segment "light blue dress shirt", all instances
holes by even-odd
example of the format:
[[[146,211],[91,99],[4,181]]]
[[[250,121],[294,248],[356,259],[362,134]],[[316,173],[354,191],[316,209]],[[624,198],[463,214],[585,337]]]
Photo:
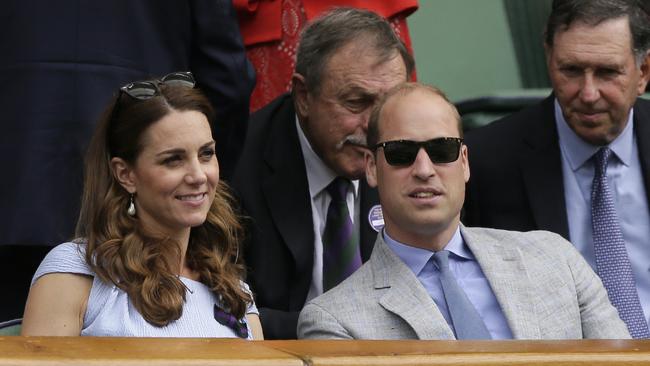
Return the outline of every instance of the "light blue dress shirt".
[[[464,291],[484,322],[493,339],[512,339],[513,336],[502,310],[483,272],[474,256],[464,242],[458,228],[453,237],[444,249],[449,251],[449,266],[459,285]],[[383,237],[388,246],[413,272],[434,301],[445,319],[453,330],[452,324],[447,305],[444,298],[439,278],[440,273],[432,257],[434,252],[400,243],[389,237],[387,233],[383,230]]]
[[[635,279],[640,300],[647,321],[650,314],[650,216],[640,163],[638,147],[633,130],[633,110],[631,110],[627,124],[623,131],[609,146],[613,153],[608,163],[607,174],[609,183]],[[594,173],[594,164],[591,158],[600,148],[584,141],[569,127],[562,114],[557,99],[555,105],[555,117],[562,159],[563,179],[569,229],[570,240],[592,267],[596,271],[591,220],[591,190]]]

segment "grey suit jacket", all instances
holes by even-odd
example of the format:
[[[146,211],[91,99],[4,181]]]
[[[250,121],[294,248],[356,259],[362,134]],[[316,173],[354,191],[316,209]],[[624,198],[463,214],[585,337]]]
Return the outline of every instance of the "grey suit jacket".
[[[571,244],[558,235],[543,230],[525,233],[481,228],[468,228],[461,226],[462,237],[473,253],[487,278],[516,339],[630,338],[628,330],[609,301],[601,281]],[[434,302],[414,274],[392,251],[379,234],[370,260],[340,285],[308,303],[301,312],[298,325],[298,338],[408,339],[454,339],[454,335]]]

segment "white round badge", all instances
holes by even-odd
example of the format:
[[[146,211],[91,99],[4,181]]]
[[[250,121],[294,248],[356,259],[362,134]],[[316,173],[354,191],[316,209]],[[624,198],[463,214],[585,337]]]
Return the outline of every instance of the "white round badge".
[[[380,232],[384,226],[384,220],[381,205],[375,205],[369,210],[368,219],[370,225],[376,232]]]

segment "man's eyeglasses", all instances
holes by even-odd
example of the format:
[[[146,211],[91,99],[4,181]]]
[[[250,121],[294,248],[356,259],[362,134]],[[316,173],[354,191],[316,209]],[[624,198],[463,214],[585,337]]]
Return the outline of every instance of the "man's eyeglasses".
[[[177,85],[192,88],[196,85],[195,80],[191,72],[175,72],[166,75],[157,80],[138,81],[130,83],[120,88],[120,91],[128,95],[133,98],[140,100],[145,100],[153,97],[159,94],[159,84],[172,85]]]
[[[424,149],[433,163],[450,163],[458,159],[463,141],[461,138],[447,137],[442,137],[420,142],[408,140],[399,140],[382,142],[374,146],[374,151],[379,148],[383,148],[386,161],[391,165],[396,166],[410,166],[415,160],[420,149]]]

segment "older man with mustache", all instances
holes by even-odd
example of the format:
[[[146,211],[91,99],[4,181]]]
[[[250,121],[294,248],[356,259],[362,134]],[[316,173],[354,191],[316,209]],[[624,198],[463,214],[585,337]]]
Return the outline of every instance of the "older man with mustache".
[[[245,213],[252,218],[244,257],[251,270],[248,280],[255,294],[265,335],[269,339],[295,339],[298,314],[306,302],[333,287],[357,269],[370,255],[376,234],[384,223],[376,192],[364,182],[364,155],[366,151],[366,131],[370,112],[380,97],[389,89],[407,80],[413,68],[413,59],[385,19],[369,11],[349,8],[339,8],[323,15],[305,28],[298,47],[291,95],[284,95],[252,115],[246,144],[233,183],[240,196]]]

